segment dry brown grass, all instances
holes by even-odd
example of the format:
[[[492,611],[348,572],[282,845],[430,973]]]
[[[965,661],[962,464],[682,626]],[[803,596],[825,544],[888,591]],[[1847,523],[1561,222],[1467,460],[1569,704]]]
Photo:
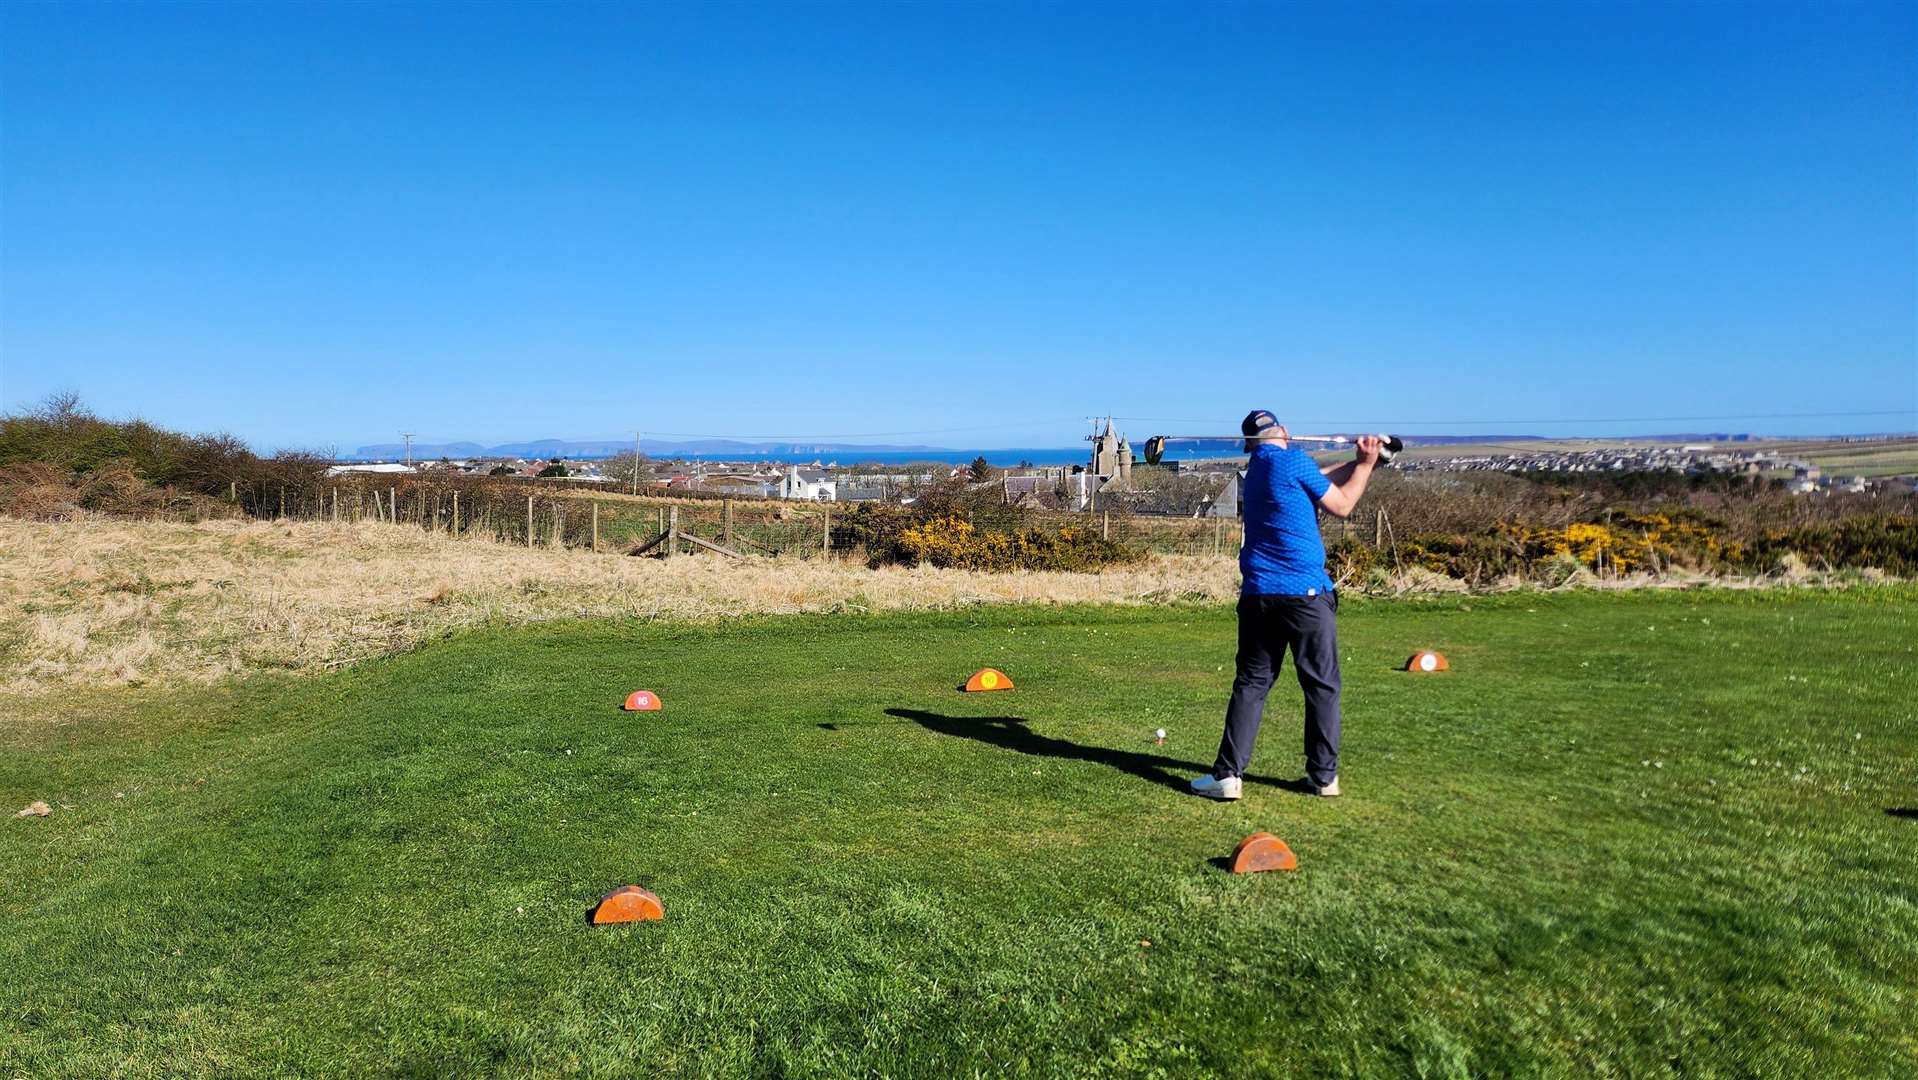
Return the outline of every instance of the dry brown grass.
[[[1096,574],[1044,573],[987,574],[934,568],[869,570],[858,564],[684,556],[667,562],[577,551],[559,552],[436,534],[405,526],[213,521],[191,524],[85,519],[53,523],[0,518],[0,693],[21,694],[65,686],[203,682],[256,669],[311,671],[401,651],[452,629],[581,617],[706,621],[739,614],[950,608],[976,604],[1224,602],[1237,595],[1237,567],[1230,557],[1156,557],[1143,564]]]

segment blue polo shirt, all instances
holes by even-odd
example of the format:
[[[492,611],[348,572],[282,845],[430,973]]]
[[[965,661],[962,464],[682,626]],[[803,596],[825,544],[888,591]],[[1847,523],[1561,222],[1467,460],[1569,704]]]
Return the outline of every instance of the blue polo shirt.
[[[1331,486],[1310,456],[1300,449],[1259,442],[1250,455],[1243,496],[1245,541],[1240,554],[1243,595],[1311,595],[1332,590],[1333,584],[1326,571],[1326,555],[1317,522],[1317,502]]]

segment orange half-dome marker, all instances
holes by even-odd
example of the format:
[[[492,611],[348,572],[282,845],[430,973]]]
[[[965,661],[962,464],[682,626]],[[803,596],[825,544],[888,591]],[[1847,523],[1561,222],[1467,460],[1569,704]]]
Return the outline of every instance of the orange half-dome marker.
[[[1432,650],[1422,650],[1413,654],[1406,663],[1404,671],[1426,673],[1449,670],[1449,664],[1441,654]]]
[[[1235,849],[1230,859],[1230,871],[1235,874],[1277,870],[1297,870],[1297,857],[1285,843],[1269,833],[1257,832],[1243,839]]]
[[[662,708],[660,700],[656,694],[648,690],[636,690],[627,697],[623,706],[625,711],[658,711]]]
[[[1014,688],[1012,680],[1002,672],[994,668],[985,668],[977,672],[968,679],[963,688],[967,692],[1010,690]]]
[[[663,920],[663,908],[656,894],[635,885],[625,885],[606,893],[592,911],[590,921],[595,925],[640,921]]]

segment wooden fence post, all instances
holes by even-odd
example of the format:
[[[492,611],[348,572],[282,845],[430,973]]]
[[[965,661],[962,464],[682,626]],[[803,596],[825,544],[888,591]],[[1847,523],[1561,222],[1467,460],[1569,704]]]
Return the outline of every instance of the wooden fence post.
[[[828,505],[824,508],[823,521],[822,544],[822,557],[831,557],[831,525],[830,506]]]
[[[1101,536],[1102,540],[1109,540],[1110,511],[1102,511],[1102,527]]]
[[[282,485],[279,490],[278,510],[277,519],[283,519],[285,516],[285,487]]]
[[[723,500],[723,544],[728,547],[732,547],[734,542],[733,531],[733,499],[729,496]]]
[[[337,487],[331,488],[331,516],[334,524],[338,524],[340,519],[339,502]]]
[[[666,527],[661,531],[666,532],[663,558],[670,559],[675,553],[678,543],[678,509],[676,505],[663,512],[666,516]]]
[[[452,494],[452,533],[457,536],[460,531],[460,522],[459,493],[456,489]]]
[[[599,510],[598,505],[596,501],[591,503],[592,512],[592,533],[591,548],[594,553],[598,553],[600,549],[599,532]]]
[[[534,496],[529,495],[527,499],[526,524],[527,528],[527,537],[526,544],[529,549],[534,546]]]

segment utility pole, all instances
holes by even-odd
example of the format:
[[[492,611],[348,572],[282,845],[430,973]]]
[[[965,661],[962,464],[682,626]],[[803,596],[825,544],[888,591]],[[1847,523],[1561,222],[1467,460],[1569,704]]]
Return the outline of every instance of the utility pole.
[[[416,433],[401,433],[403,438],[405,447],[404,454],[404,463],[410,466],[413,460],[412,449],[412,443]]]
[[[632,479],[632,495],[638,495],[640,457],[641,433],[636,431],[635,438],[635,448]]]

